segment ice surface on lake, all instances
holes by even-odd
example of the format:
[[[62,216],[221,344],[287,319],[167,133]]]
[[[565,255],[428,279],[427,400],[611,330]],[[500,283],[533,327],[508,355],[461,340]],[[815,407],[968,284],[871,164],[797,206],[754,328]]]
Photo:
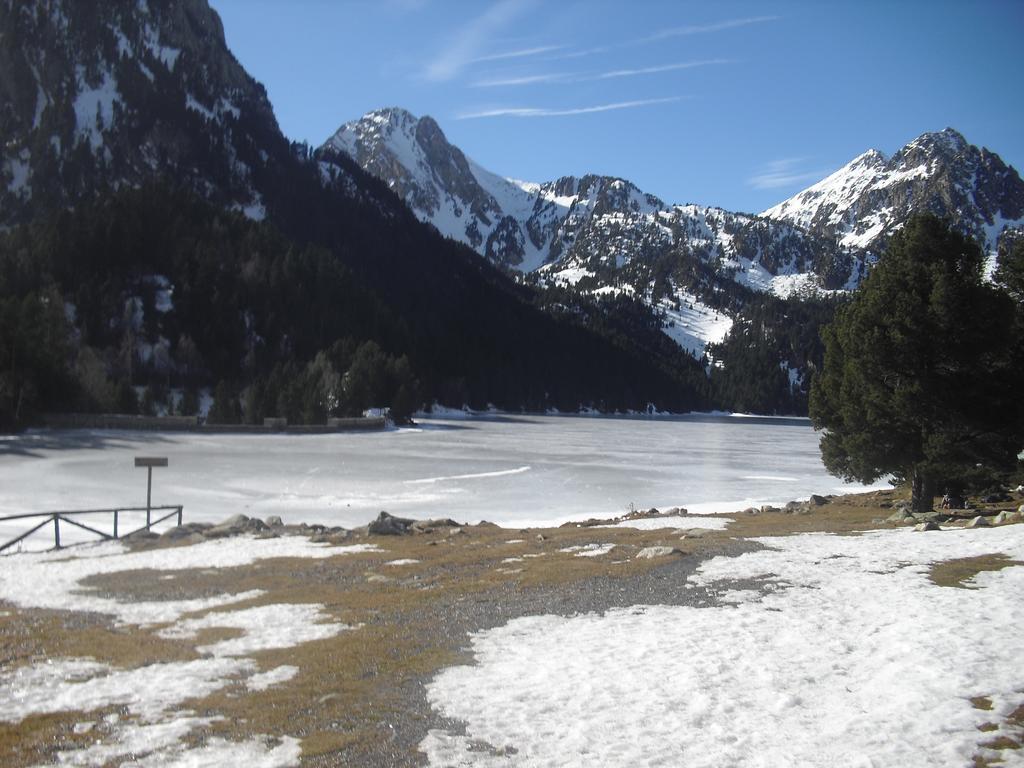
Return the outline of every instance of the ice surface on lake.
[[[818,453],[818,438],[807,420],[711,416],[640,418],[493,416],[473,419],[425,420],[419,428],[387,432],[322,435],[242,435],[95,431],[43,432],[0,438],[0,515],[60,509],[99,508],[145,504],[146,472],[133,467],[134,456],[168,456],[170,465],[153,472],[153,504],[184,504],[186,521],[218,522],[237,513],[260,517],[279,514],[284,521],[350,526],[365,524],[382,510],[409,518],[450,517],[465,523],[485,519],[512,527],[559,523],[572,519],[622,515],[632,503],[637,508],[682,506],[693,512],[727,512],[762,503],[779,503],[820,493],[860,490],[859,486],[845,486],[825,472]],[[0,524],[0,538],[24,530],[24,525]],[[53,543],[51,525],[36,535],[42,544]],[[138,513],[129,520],[122,516],[121,528],[142,523]],[[64,523],[61,540],[69,541],[76,531]],[[109,528],[109,518],[98,517],[87,524]]]

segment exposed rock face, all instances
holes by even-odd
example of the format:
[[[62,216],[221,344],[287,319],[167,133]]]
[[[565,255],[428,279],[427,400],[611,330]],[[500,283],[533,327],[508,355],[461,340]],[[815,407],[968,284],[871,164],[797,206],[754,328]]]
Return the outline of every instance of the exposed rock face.
[[[251,78],[227,49],[220,19],[204,0],[184,0],[170,4],[115,0],[98,4],[61,0],[26,2],[0,2],[0,81],[0,134],[7,138],[0,155],[0,209],[4,223],[25,219],[34,209],[63,207],[104,186],[136,186],[161,173],[172,173],[175,179],[220,204],[237,206],[256,219],[264,215],[261,191],[267,170],[274,165],[273,152],[288,152],[263,87]]]
[[[1003,229],[1024,227],[1024,181],[994,153],[970,144],[955,130],[948,128],[940,132],[926,133],[909,143],[890,158],[875,149],[866,152],[829,177],[766,211],[762,215],[789,222],[827,237],[837,237],[842,246],[880,252],[892,234],[914,213],[930,212],[950,220],[964,232],[977,238],[988,251],[994,251]]]
[[[502,217],[492,232],[488,235],[483,252],[486,257],[493,262],[507,268],[512,268],[522,263],[525,256],[525,236],[518,222],[511,216],[506,215]]]
[[[994,153],[971,145],[953,129],[921,135],[890,158],[872,149],[828,178],[756,217],[700,205],[669,205],[622,179],[595,175],[562,178],[540,184],[504,178],[483,169],[449,143],[435,121],[394,108],[373,112],[340,128],[324,147],[349,154],[365,169],[386,181],[420,217],[495,263],[524,272],[535,272],[545,280],[596,294],[627,292],[660,307],[663,301],[709,300],[728,283],[780,295],[855,287],[893,232],[913,213],[930,212],[947,217],[993,251],[1003,230],[1024,227],[1024,181]]]
[[[246,533],[263,531],[267,528],[266,524],[257,518],[251,518],[241,513],[228,518],[220,523],[203,531],[203,535],[209,538],[215,538],[228,537]]]
[[[462,533],[462,527],[452,519],[418,520],[395,517],[383,510],[376,519],[367,525],[367,533],[373,535],[404,535],[430,533],[439,528],[447,528],[449,535]]]
[[[905,508],[900,508],[886,519],[886,522],[897,523],[895,524],[912,523],[916,523],[917,519]]]
[[[663,276],[658,293],[672,293],[672,288],[710,291],[717,276],[761,290],[789,293],[803,283],[836,289],[859,277],[860,263],[856,257],[839,251],[832,240],[809,235],[787,224],[702,206],[671,206],[622,179],[605,176],[564,177],[540,184],[499,177],[472,162],[447,140],[435,121],[429,117],[417,118],[404,110],[392,108],[371,112],[359,120],[344,124],[326,143],[323,148],[344,152],[367,170],[387,182],[423,220],[433,223],[442,233],[468,244],[492,262],[524,272],[541,271],[546,279],[594,291],[623,291],[645,296],[652,277]],[[671,287],[663,280],[665,271],[678,272]],[[774,280],[803,274],[801,280]]]
[[[664,546],[652,546],[641,549],[636,555],[636,559],[653,559],[673,555],[678,555],[682,554],[681,550],[672,547]]]
[[[472,173],[465,157],[459,149],[449,144],[437,123],[432,118],[426,117],[416,123],[416,140],[418,145],[423,148],[428,163],[437,175],[444,189],[451,190],[454,195],[467,203],[472,214],[485,224],[489,224],[500,216],[500,209],[496,201],[481,187]]]
[[[501,208],[491,195],[479,185],[462,151],[448,143],[436,122],[428,117],[417,119],[404,110],[393,108],[370,113],[363,121],[343,125],[323,147],[348,154],[366,170],[382,179],[414,210],[431,219],[446,213],[466,222],[457,238],[480,250],[486,236],[502,217]]]
[[[1023,515],[1018,511],[1012,510],[1002,510],[992,520],[993,524],[998,525],[1020,521]]]
[[[536,281],[603,298],[623,296],[639,299],[653,309],[665,334],[698,360],[712,344],[724,340],[736,320],[742,320],[764,292],[786,297],[854,289],[891,236],[913,213],[930,212],[946,216],[993,251],[1001,234],[1024,226],[1024,182],[993,153],[973,146],[953,130],[923,135],[889,158],[872,149],[820,183],[758,216],[698,205],[670,205],[623,179],[600,175],[568,176],[542,183],[520,181],[485,170],[448,142],[435,120],[390,107],[343,125],[324,146],[326,156],[340,151],[385,182],[406,201],[418,218],[432,224],[443,234],[465,243],[491,262]],[[802,352],[779,361],[805,383],[810,368]]]
[[[377,518],[368,525],[368,533],[376,535],[403,535],[412,532],[412,527],[416,521],[412,519],[399,518],[382,511]]]

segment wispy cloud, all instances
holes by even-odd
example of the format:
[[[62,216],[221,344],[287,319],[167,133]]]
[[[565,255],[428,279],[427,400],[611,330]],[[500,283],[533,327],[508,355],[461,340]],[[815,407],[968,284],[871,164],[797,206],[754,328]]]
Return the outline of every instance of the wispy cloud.
[[[446,48],[427,64],[421,75],[426,80],[436,82],[450,81],[461,75],[466,68],[476,64],[539,58],[550,61],[573,59],[606,53],[618,49],[675,37],[711,33],[778,20],[779,16],[757,16],[726,20],[707,24],[679,26],[661,30],[644,37],[625,40],[574,51],[567,44],[546,44],[493,53],[487,52],[488,46],[497,32],[523,14],[536,0],[500,0],[495,4],[459,28]],[[547,73],[515,77],[482,79],[472,84],[478,87],[512,86],[548,82],[600,79],[649,74],[728,62],[724,58],[700,62],[687,62],[642,68],[616,70],[595,75],[573,75],[562,73]]]
[[[484,88],[521,86],[548,83],[576,83],[655,74],[715,65],[734,63],[732,59],[714,59],[708,60],[680,62],[640,68],[613,70],[597,73],[576,73],[554,72],[520,76],[485,78],[472,83],[473,87]]]
[[[729,20],[701,25],[687,25],[665,29],[633,42],[650,42],[675,37],[712,33],[751,25],[764,23],[779,20],[779,16],[756,16]]]
[[[501,117],[534,118],[580,115],[627,109],[678,101],[683,97],[677,96],[619,102],[591,106],[570,108],[506,107],[502,107],[472,112],[467,112],[456,115],[456,120]]]
[[[573,51],[568,51],[548,58],[555,60],[560,60],[581,58],[593,55],[610,52],[613,48],[623,45],[623,43],[612,45],[606,45]]]
[[[607,79],[660,73],[672,71],[689,69],[707,66],[734,63],[729,59],[714,59],[710,60],[683,62],[641,68],[614,70],[595,75],[592,79]]]
[[[524,12],[532,4],[534,0],[501,0],[486,11],[461,27],[449,44],[437,57],[426,66],[422,76],[427,80],[437,82],[449,81],[458,76],[467,65],[488,56],[484,51],[491,36]]]
[[[806,162],[806,158],[786,158],[768,162],[754,175],[747,180],[748,185],[759,190],[773,189],[792,186],[810,181],[820,180],[827,173],[820,170],[807,171],[801,170],[801,166]]]
[[[549,57],[552,60],[576,59],[610,52],[614,50],[658,41],[675,37],[713,33],[746,26],[780,20],[780,16],[755,16],[728,20],[700,25],[689,25],[667,28],[646,36],[614,42],[603,45],[577,50],[568,50]]]
[[[547,45],[481,56],[476,57],[472,62],[487,62],[512,59],[525,58],[553,52],[558,50],[562,50],[567,46],[561,45]]]
[[[484,88],[499,87],[520,86],[556,82],[565,82],[572,81],[575,76],[571,74],[563,73],[548,73],[544,74],[529,75],[518,77],[495,78],[478,80],[472,83],[472,87]]]

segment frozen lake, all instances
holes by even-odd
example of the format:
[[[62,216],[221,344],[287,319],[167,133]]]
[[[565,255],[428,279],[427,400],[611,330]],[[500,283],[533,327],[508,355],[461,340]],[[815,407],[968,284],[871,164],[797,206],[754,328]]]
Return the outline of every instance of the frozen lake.
[[[85,431],[39,432],[0,438],[0,515],[37,511],[145,505],[146,470],[133,468],[134,456],[167,456],[170,466],[154,470],[153,504],[184,504],[186,521],[216,522],[237,513],[260,517],[279,514],[283,520],[353,527],[367,522],[383,510],[406,517],[448,517],[467,522],[486,520],[514,527],[560,523],[570,519],[614,516],[635,508],[683,506],[694,512],[729,512],[749,506],[863,489],[846,485],[826,473],[818,455],[818,438],[806,419],[691,415],[672,418],[631,418],[508,416],[422,421],[420,427],[379,433],[287,436]],[[5,523],[0,536],[13,529]]]

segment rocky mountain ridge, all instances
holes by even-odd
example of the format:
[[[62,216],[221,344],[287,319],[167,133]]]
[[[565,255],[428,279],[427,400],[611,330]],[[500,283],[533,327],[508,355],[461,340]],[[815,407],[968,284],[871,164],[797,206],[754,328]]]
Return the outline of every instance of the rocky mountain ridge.
[[[344,124],[323,146],[323,150],[346,153],[368,171],[384,180],[422,219],[435,225],[443,234],[466,243],[493,262],[522,273],[540,272],[559,282],[577,282],[581,273],[605,274],[656,260],[671,253],[676,259],[696,261],[728,274],[745,287],[786,295],[799,285],[814,284],[826,289],[841,287],[858,278],[859,254],[830,255],[837,251],[833,242],[797,231],[792,227],[708,206],[668,204],[624,179],[594,175],[534,183],[499,177],[478,165],[449,143],[432,117],[417,118],[399,107],[372,111],[359,120]],[[600,287],[611,289],[616,281],[605,280]],[[636,281],[626,281],[632,290],[640,292]]]
[[[286,148],[264,88],[249,76],[227,49],[220,17],[202,0],[187,0],[171,4],[116,0],[99,5],[68,2],[28,3],[0,1],[0,92],[7,107],[0,114],[0,130],[6,138],[0,165],[0,207],[7,222],[27,219],[35,211],[67,205],[101,187],[136,186],[169,169],[178,179],[219,204],[239,208],[255,219],[266,215],[261,190],[277,162],[273,155]]]
[[[639,297],[662,317],[666,333],[698,358],[708,343],[720,341],[747,304],[762,293],[782,297],[823,294],[855,288],[894,230],[913,213],[926,211],[950,218],[993,252],[1003,230],[1024,226],[1024,182],[992,152],[971,146],[953,129],[923,135],[889,158],[872,149],[823,181],[757,216],[697,205],[669,205],[624,179],[593,175],[535,183],[497,176],[480,166],[447,141],[435,120],[395,107],[375,111],[342,126],[322,147],[324,154],[344,153],[385,182],[419,217],[496,264],[537,281],[566,286],[597,297],[625,293]]]
[[[485,258],[534,282],[565,287],[595,297],[627,295],[641,299],[660,316],[665,332],[690,354],[700,359],[708,343],[721,341],[744,305],[761,292],[784,297],[804,293],[823,293],[856,285],[866,267],[862,251],[839,248],[834,238],[816,235],[789,223],[698,205],[670,205],[623,179],[597,175],[566,177],[540,184],[504,178],[481,167],[448,142],[436,122],[430,117],[417,118],[401,108],[380,109],[341,127],[321,148],[322,159],[343,153],[383,181],[406,202],[418,218],[434,225],[442,234],[469,245]]]
[[[229,399],[265,388],[251,419],[281,411],[280,382],[306,381],[302,412],[321,413],[333,400],[323,392],[358,360],[397,366],[408,354],[405,381],[418,377],[426,401],[477,407],[631,410],[723,407],[750,412],[800,412],[819,344],[817,328],[832,315],[828,301],[796,302],[778,296],[822,295],[855,285],[865,270],[867,251],[841,246],[838,233],[705,206],[667,204],[623,179],[588,174],[538,184],[505,179],[485,170],[448,142],[437,123],[396,109],[380,111],[342,129],[318,152],[283,137],[263,88],[244,71],[226,46],[219,18],[204,0],[162,4],[140,0],[115,0],[95,6],[66,0],[0,1],[0,124],[6,133],[0,159],[0,301],[11,307],[32,296],[56,336],[68,331],[67,347],[48,356],[35,384],[51,380],[53,371],[96,384],[104,402],[147,385],[215,387]],[[0,329],[0,347],[29,336]],[[0,363],[0,377],[21,377],[19,369]],[[71,386],[40,397],[42,403],[73,392]]]
[[[0,316],[0,428],[28,423],[28,411],[47,409],[133,409],[145,389],[150,406],[168,403],[168,391],[201,388],[213,393],[219,414],[253,421],[276,415],[309,420],[400,400],[414,409],[420,402],[510,409],[688,410],[712,403],[702,370],[630,305],[621,311],[578,300],[558,301],[520,284],[416,218],[387,185],[345,156],[324,157],[282,136],[263,87],[247,74],[227,47],[220,19],[204,0],[112,0],[100,4],[60,0],[0,0],[0,129]]]
[[[841,246],[881,253],[889,237],[913,213],[929,212],[953,221],[963,232],[977,238],[987,252],[994,252],[1004,231],[1024,228],[1024,184],[1017,172],[989,150],[969,144],[963,136],[951,127],[939,132],[922,134],[890,157],[871,149],[818,183],[761,213],[764,217],[787,222],[827,237],[836,237]]]

